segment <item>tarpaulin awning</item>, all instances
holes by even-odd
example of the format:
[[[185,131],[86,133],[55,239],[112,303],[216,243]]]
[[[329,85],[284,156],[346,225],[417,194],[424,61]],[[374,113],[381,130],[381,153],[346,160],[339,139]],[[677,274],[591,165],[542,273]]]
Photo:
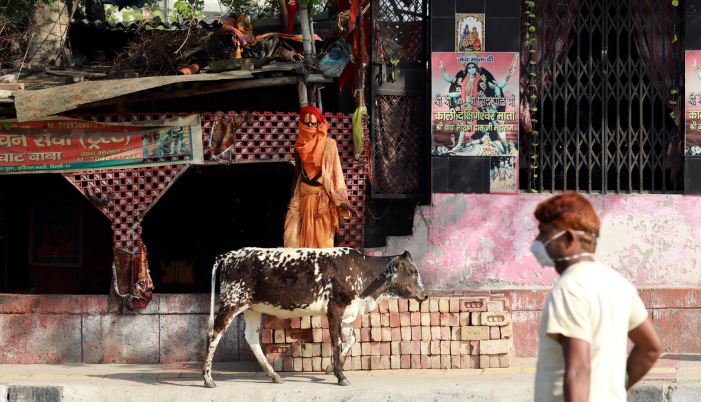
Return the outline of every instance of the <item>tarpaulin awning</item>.
[[[82,105],[150,89],[178,83],[208,81],[248,79],[253,78],[252,72],[237,70],[219,73],[175,76],[161,76],[112,80],[87,81],[73,84],[31,91],[22,91],[14,93],[17,121],[23,122],[75,109]]]

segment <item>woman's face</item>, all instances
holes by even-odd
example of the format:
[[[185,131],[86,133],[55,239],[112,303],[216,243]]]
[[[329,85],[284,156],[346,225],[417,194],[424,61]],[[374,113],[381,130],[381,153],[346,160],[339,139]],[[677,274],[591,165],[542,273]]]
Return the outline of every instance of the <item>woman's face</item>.
[[[475,75],[477,70],[476,66],[472,65],[469,65],[467,68],[467,72],[472,76],[474,76]]]
[[[317,128],[318,126],[318,121],[315,115],[309,113],[305,115],[304,114],[303,120],[304,124],[311,128]]]

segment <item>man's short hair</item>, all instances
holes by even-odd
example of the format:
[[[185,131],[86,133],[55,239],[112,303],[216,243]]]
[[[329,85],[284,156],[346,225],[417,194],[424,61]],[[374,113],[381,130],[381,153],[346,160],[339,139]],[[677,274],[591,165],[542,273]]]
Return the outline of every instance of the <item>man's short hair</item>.
[[[579,194],[574,192],[567,192],[549,198],[538,205],[534,214],[537,220],[541,223],[550,224],[560,229],[566,229],[579,230],[599,236],[600,224],[600,220],[592,205],[586,198]]]

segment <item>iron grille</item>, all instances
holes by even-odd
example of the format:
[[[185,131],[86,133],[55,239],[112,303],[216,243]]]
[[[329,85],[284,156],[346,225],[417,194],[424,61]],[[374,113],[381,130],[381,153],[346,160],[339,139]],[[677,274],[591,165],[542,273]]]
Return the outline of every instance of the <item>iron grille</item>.
[[[373,0],[373,21],[371,91],[371,114],[370,125],[373,142],[373,171],[372,196],[380,198],[419,198],[425,196],[428,190],[428,153],[430,136],[426,135],[427,129],[425,116],[427,109],[427,75],[426,64],[428,51],[427,16],[427,2],[423,0]]]
[[[680,145],[681,132],[675,123],[669,89],[656,82],[659,66],[641,51],[649,24],[660,24],[660,20],[650,22],[651,18],[660,18],[669,26],[680,20],[678,8],[668,7],[674,15],[641,16],[641,6],[652,2],[641,0],[602,0],[554,1],[536,2],[538,52],[551,61],[536,60],[538,65],[535,85],[538,97],[533,115],[535,126],[539,131],[540,147],[527,147],[529,160],[536,161],[538,168],[528,173],[537,175],[523,183],[528,190],[551,192],[568,190],[605,193],[612,190],[618,193],[647,192],[678,192],[682,190],[681,170],[678,163],[683,156]],[[668,61],[681,81],[681,45]],[[563,9],[574,9],[572,13],[563,13]],[[636,27],[636,19],[646,21]],[[524,142],[532,140],[533,136],[525,136]],[[659,39],[671,41],[671,36]]]

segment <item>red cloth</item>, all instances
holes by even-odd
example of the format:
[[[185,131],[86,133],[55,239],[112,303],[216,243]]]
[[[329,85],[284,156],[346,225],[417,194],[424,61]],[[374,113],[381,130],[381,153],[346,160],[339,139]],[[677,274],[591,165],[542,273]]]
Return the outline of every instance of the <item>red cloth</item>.
[[[287,3],[288,19],[288,24],[287,29],[288,27],[287,33],[290,34],[292,33],[294,29],[296,13],[298,8],[298,4],[297,0],[291,0]]]

